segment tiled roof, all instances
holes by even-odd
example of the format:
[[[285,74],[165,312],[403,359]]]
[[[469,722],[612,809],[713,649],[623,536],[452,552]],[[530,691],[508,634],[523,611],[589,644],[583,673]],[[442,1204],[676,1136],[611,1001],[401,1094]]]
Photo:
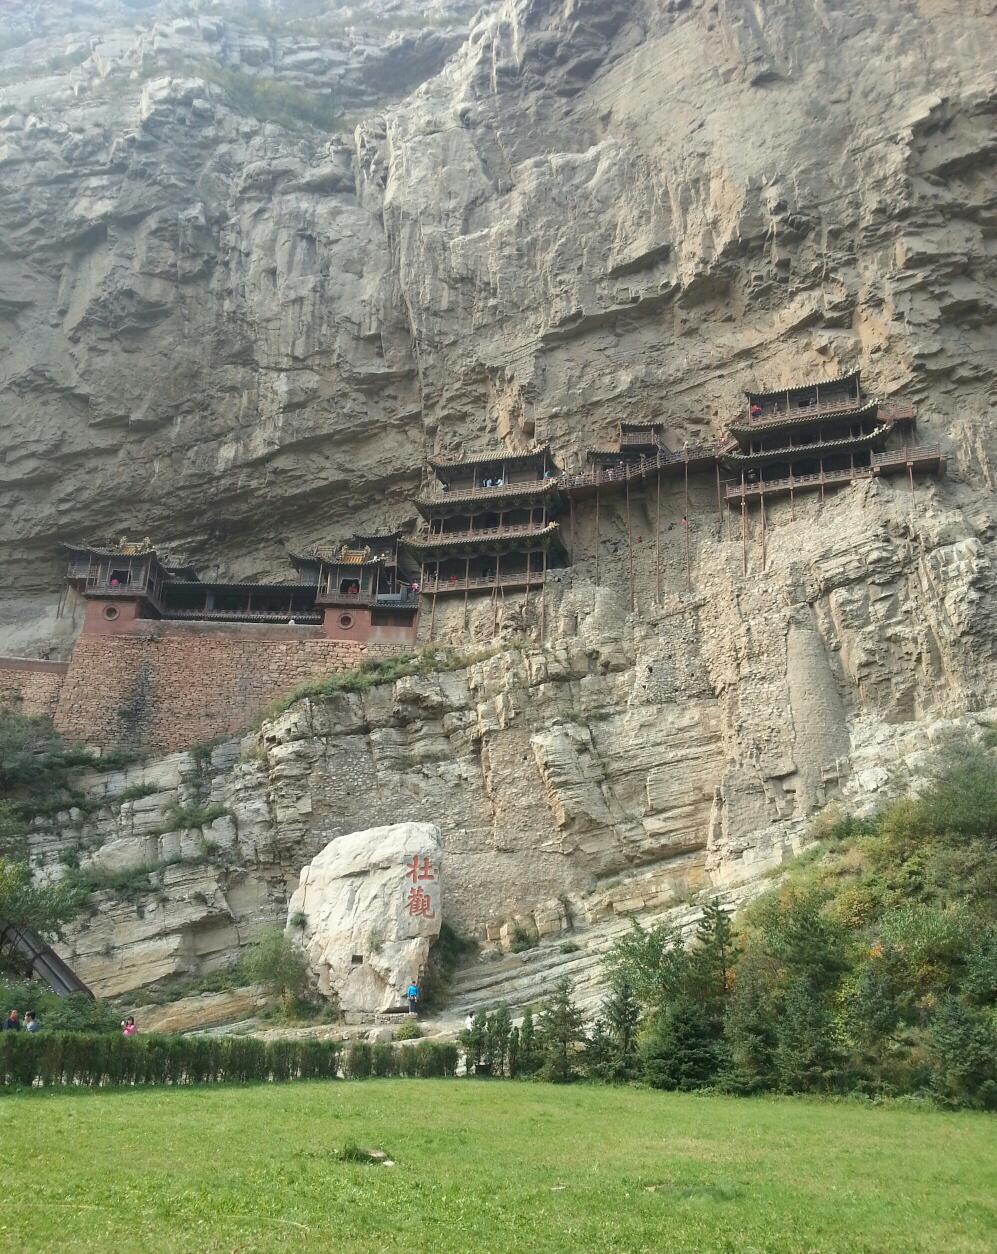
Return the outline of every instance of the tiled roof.
[[[785,396],[787,391],[791,394],[798,391],[803,391],[815,388],[859,381],[860,371],[856,370],[851,372],[824,379],[818,379],[800,383],[788,385],[784,387],[760,391],[745,390],[744,395],[750,398],[759,400],[774,399]]]

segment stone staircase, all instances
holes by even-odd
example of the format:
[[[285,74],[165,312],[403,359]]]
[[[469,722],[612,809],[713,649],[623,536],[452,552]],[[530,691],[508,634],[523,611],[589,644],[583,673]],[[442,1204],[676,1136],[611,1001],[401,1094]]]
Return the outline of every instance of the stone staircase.
[[[603,961],[610,948],[631,929],[631,917],[636,917],[644,928],[661,923],[689,937],[700,919],[704,897],[692,903],[631,915],[613,916],[581,929],[562,932],[521,953],[496,954],[493,950],[459,968],[451,982],[449,1009],[441,1019],[462,1021],[467,1014],[493,1010],[499,1002],[506,1001],[515,1016],[549,996],[562,976],[571,979],[576,1003],[589,1015],[595,1013],[603,997]],[[708,895],[732,913],[771,885],[763,880]]]

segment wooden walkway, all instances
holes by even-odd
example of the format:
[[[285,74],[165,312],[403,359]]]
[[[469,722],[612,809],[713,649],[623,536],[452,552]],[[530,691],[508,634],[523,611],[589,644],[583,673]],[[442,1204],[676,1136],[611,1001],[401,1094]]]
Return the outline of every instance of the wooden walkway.
[[[729,502],[758,500],[768,495],[785,495],[800,491],[810,491],[846,485],[853,482],[906,471],[919,474],[944,471],[945,460],[939,446],[916,446],[908,449],[895,450],[873,455],[870,465],[787,477],[774,480],[737,483],[728,483],[725,488],[725,501]]]

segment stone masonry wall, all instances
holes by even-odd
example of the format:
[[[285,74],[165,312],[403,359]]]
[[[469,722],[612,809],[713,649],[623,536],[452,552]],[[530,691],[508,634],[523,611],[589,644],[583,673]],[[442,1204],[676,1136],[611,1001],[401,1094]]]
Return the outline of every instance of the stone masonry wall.
[[[154,622],[147,632],[109,636],[82,635],[75,647],[54,714],[56,726],[63,734],[103,746],[121,745],[168,751],[207,741],[245,729],[269,703],[304,683],[356,667],[366,655],[385,656],[403,652],[402,646],[387,644],[370,645],[330,640],[317,629]]]
[[[52,716],[56,709],[67,669],[67,663],[31,659],[5,658],[0,660],[0,706],[14,709],[21,713],[32,716],[43,715]]]

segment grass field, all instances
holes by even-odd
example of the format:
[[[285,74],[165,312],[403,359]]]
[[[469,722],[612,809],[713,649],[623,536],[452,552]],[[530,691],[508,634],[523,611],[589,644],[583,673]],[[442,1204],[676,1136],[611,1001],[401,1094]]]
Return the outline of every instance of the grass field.
[[[602,1088],[457,1081],[380,1080],[234,1088],[19,1094],[0,1097],[0,1250],[220,1251],[273,1249],[487,1251],[992,1251],[997,1249],[997,1119],[982,1115],[773,1099],[742,1100]],[[340,1162],[335,1153],[350,1141],[387,1150],[397,1160],[394,1168]]]

